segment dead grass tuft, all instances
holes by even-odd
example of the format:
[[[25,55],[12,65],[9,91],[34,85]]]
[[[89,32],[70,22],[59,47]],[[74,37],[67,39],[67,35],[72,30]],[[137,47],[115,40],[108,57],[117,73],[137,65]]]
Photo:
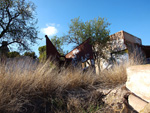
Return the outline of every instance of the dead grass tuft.
[[[125,83],[127,79],[126,68],[131,66],[136,65],[142,64],[144,63],[143,60],[142,60],[135,58],[135,57],[133,54],[129,60],[124,62],[120,64],[114,64],[113,67],[107,70],[105,70],[101,72],[99,78],[100,76],[100,79],[104,85],[105,86],[111,87],[115,87],[119,85],[125,84]]]
[[[83,73],[80,69],[62,69],[59,72],[58,69],[48,61],[43,64],[32,63],[31,61],[23,61],[19,62],[15,61],[10,63],[1,63],[0,68],[0,112],[3,113],[11,112],[12,113],[45,113],[74,112],[87,112],[92,113],[100,111],[104,111],[104,107],[105,105],[102,99],[104,96],[104,94],[96,91],[99,87],[107,88],[107,86],[116,86],[120,84],[124,84],[126,81],[126,74],[125,67],[132,65],[127,63],[122,65],[115,65],[111,70],[106,70],[99,75],[94,75],[90,69],[87,73]]]

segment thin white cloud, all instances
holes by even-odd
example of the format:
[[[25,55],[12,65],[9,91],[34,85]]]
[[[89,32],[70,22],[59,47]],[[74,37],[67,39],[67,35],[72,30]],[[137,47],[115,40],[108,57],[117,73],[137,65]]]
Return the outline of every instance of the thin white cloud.
[[[60,27],[60,24],[57,24],[57,27]]]
[[[53,23],[50,23],[46,24],[46,26],[55,26],[57,24]]]
[[[57,28],[53,25],[46,25],[47,27],[46,28],[42,28],[41,31],[42,33],[49,36],[53,36],[57,34],[58,32]]]

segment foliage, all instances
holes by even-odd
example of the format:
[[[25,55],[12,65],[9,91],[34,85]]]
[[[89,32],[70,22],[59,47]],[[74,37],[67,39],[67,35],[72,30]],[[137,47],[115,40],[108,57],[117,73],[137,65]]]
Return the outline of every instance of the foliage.
[[[42,61],[46,61],[46,46],[42,46],[38,48],[40,56],[39,55],[39,60]]]
[[[14,52],[8,52],[7,57],[10,58],[18,57],[23,56],[29,56],[34,59],[38,58],[37,57],[35,54],[35,52],[26,52],[22,55],[20,55],[20,53],[16,51],[12,51]]]
[[[64,55],[64,52],[62,48],[63,43],[62,39],[56,36],[55,36],[51,38],[51,41],[56,48],[58,52],[62,55]],[[39,46],[39,50],[38,48],[40,56],[39,57],[40,61],[45,61],[46,59],[46,46],[41,46],[40,48]],[[49,49],[50,49],[50,48],[49,47]]]
[[[12,51],[14,52],[8,52],[7,57],[10,58],[19,57],[20,55],[20,53],[16,51]]]
[[[78,17],[71,20],[71,23],[69,27],[70,28],[68,34],[68,35],[63,36],[63,42],[68,44],[70,43],[74,43],[78,45],[80,44],[88,38],[91,37],[91,43],[93,47],[94,57],[95,61],[97,61],[99,69],[100,71],[100,62],[101,58],[106,59],[107,59],[106,51],[108,50],[108,42],[110,38],[109,37],[109,33],[108,26],[110,25],[106,20],[106,19],[98,17],[96,20],[96,18],[92,20],[84,22]]]
[[[35,52],[26,52],[25,51],[24,56],[29,56],[34,59],[38,58],[37,57],[35,54]]]
[[[107,39],[108,41],[107,37],[109,36],[109,30],[107,29],[110,24],[107,21],[106,23],[106,19],[98,17],[98,19],[94,18],[96,19],[84,22],[78,17],[79,18],[75,18],[71,20],[71,25],[70,23],[69,30],[68,35],[67,35],[63,37],[64,41],[65,42],[70,43],[74,43],[78,45],[80,44],[88,38],[90,37],[93,39],[91,40],[94,45],[96,41],[97,42],[104,43]]]
[[[36,43],[37,35],[37,30],[36,26],[37,20],[35,17],[35,7],[33,3],[31,2],[27,2],[24,0],[0,0],[0,41],[1,45],[3,40],[7,41],[8,43],[6,46],[14,44],[17,46],[18,50],[28,50],[30,46],[29,45]]]
[[[64,41],[60,38],[56,36],[55,36],[51,38],[51,41],[56,48],[58,52],[62,55],[64,55],[64,52],[62,48],[63,42]]]

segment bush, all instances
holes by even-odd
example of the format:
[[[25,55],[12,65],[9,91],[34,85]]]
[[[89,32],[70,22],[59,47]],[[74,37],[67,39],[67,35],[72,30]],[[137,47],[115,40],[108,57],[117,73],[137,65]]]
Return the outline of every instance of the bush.
[[[10,58],[19,57],[20,55],[20,53],[15,51],[11,52],[8,52],[7,57]]]
[[[39,57],[40,62],[45,62],[46,60],[46,46],[43,46],[38,48],[40,56]]]
[[[25,51],[24,56],[28,56],[34,59],[38,58],[37,57],[35,54],[35,52],[26,52]]]

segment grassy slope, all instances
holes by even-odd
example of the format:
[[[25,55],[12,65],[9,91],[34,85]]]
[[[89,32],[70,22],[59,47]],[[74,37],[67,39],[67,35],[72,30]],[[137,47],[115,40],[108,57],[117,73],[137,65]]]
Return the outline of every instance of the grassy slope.
[[[55,113],[70,112],[90,112],[104,112],[107,105],[103,101],[104,94],[96,91],[99,88],[113,88],[125,83],[126,81],[126,73],[125,69],[129,66],[135,64],[132,62],[123,64],[119,66],[115,65],[113,69],[108,70],[104,71],[99,75],[95,75],[89,71],[83,74],[81,70],[64,69],[60,72],[55,68],[50,67],[48,61],[44,64],[32,65],[30,61],[22,61],[21,67],[17,62],[13,62],[7,65],[1,63],[0,70],[0,113],[8,113],[6,112],[13,113],[50,113],[57,112]],[[24,66],[28,67],[25,69],[21,68]]]

